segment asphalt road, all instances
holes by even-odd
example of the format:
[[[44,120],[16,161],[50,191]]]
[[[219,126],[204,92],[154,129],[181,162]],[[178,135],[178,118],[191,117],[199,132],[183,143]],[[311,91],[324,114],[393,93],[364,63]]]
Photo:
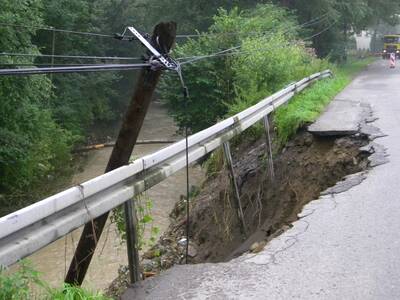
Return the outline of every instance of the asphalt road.
[[[375,142],[385,147],[389,156],[389,162],[369,170],[358,184],[347,191],[337,194],[327,194],[307,205],[293,228],[274,240],[259,254],[248,254],[227,263],[186,266],[177,266],[158,277],[141,283],[138,288],[128,290],[122,299],[330,299],[400,299],[400,104],[400,69],[390,70],[386,62],[380,61],[371,66],[354,80],[337,98],[371,105],[374,116],[378,118],[373,124],[388,136],[376,139]]]

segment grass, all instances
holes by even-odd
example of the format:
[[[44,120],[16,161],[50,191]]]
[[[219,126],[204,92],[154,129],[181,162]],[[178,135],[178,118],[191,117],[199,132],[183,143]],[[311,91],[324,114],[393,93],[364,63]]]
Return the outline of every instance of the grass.
[[[337,94],[343,90],[352,80],[353,78],[369,64],[377,59],[372,57],[364,59],[350,59],[347,64],[338,66],[333,69],[334,77],[330,79],[325,79],[316,83],[297,95],[285,106],[280,107],[275,113],[274,120],[274,125],[277,130],[277,141],[278,145],[283,146],[295,135],[299,128],[316,120],[325,108]],[[206,162],[205,166],[207,177],[211,177],[219,172],[223,167],[223,151],[215,151]],[[264,133],[264,127],[260,124],[256,124],[245,131],[247,132],[236,137],[231,141],[234,145],[238,145],[246,139],[255,140],[259,139]],[[231,115],[247,108],[251,105],[244,101],[236,103],[236,105],[242,105],[241,107],[237,106],[231,113]]]
[[[111,299],[104,296],[103,294],[99,293],[94,293],[92,292],[79,287],[69,285],[65,284],[63,288],[59,289],[53,289],[49,291],[48,292],[47,299],[58,300],[111,300]]]
[[[301,127],[316,120],[325,108],[335,96],[339,93],[351,82],[355,75],[364,69],[369,64],[375,60],[375,58],[368,58],[360,60],[351,60],[344,65],[338,66],[334,72],[334,77],[330,79],[326,79],[318,82],[293,98],[287,106],[279,108],[275,114],[275,118],[274,119],[279,141],[282,146],[297,132],[297,130]]]
[[[79,287],[73,286],[66,284],[62,287],[57,289],[49,287],[47,283],[41,280],[38,272],[33,269],[27,261],[21,262],[19,270],[11,274],[7,274],[0,266],[0,300],[29,300],[33,299],[54,300],[112,300],[99,293],[94,293]]]

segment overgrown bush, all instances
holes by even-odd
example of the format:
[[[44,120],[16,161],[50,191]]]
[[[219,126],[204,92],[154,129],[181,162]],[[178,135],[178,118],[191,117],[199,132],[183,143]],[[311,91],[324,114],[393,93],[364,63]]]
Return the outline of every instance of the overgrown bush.
[[[241,11],[235,8],[230,11],[220,10],[208,32],[204,33],[199,39],[192,39],[177,47],[175,51],[175,56],[182,57],[207,55],[234,47],[240,47],[228,53],[183,65],[183,74],[190,92],[190,97],[186,108],[179,83],[175,75],[167,76],[162,82],[160,90],[161,98],[169,105],[170,111],[181,129],[186,123],[194,133],[211,125],[227,115],[232,115],[254,104],[288,84],[325,67],[327,63],[314,57],[299,40],[298,35],[300,30],[293,16],[283,9],[270,4],[262,4],[251,10]]]

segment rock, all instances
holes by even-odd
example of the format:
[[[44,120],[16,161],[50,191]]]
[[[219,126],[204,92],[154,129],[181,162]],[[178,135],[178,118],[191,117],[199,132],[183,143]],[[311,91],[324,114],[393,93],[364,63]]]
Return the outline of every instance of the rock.
[[[191,243],[189,243],[188,252],[188,256],[192,258],[196,257],[198,253],[198,252],[195,246]]]
[[[162,237],[160,240],[161,243],[164,244],[169,244],[173,243],[173,239],[169,237]]]
[[[256,242],[251,245],[250,249],[249,249],[251,253],[258,253],[262,251],[266,245],[268,243],[265,241],[259,241],[261,242]]]
[[[150,272],[157,269],[157,263],[155,261],[148,259],[143,259],[141,263],[143,268],[143,271],[146,272]]]
[[[314,140],[312,135],[307,135],[304,140],[304,146],[307,146],[308,147],[312,145]]]
[[[160,255],[160,250],[157,248],[153,248],[145,252],[142,256],[143,258],[148,259],[152,259]]]
[[[162,258],[160,262],[160,265],[162,269],[168,269],[172,267],[175,263],[174,259],[172,258],[174,257],[166,256]]]
[[[182,247],[186,247],[187,241],[188,240],[184,237],[185,238],[181,238],[178,242],[178,245]]]

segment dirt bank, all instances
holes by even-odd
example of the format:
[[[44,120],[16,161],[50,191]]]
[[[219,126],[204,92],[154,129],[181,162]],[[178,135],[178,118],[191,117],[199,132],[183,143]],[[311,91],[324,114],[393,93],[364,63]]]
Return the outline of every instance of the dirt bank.
[[[275,175],[273,179],[269,176],[265,144],[260,142],[253,144],[242,145],[234,155],[235,167],[238,177],[238,181],[247,230],[242,228],[236,213],[236,200],[233,196],[228,172],[224,169],[214,178],[209,179],[200,195],[193,202],[190,228],[192,245],[196,250],[197,254],[189,260],[194,263],[226,261],[248,250],[254,242],[267,240],[280,233],[296,219],[303,206],[312,200],[317,198],[322,191],[334,185],[346,175],[358,172],[367,167],[366,155],[358,149],[367,142],[362,138],[342,138],[336,139],[332,137],[317,138],[305,132],[300,132],[274,159]],[[184,233],[181,224],[185,224],[185,215],[179,215],[170,228],[177,238],[183,237]]]
[[[275,177],[271,178],[269,171],[265,140],[261,139],[256,142],[245,142],[233,149],[234,168],[236,172],[245,219],[246,229],[242,226],[236,209],[237,203],[232,190],[229,174],[222,162],[221,170],[209,177],[198,195],[191,200],[189,262],[194,263],[227,261],[247,251],[258,252],[272,239],[286,230],[308,202],[318,198],[321,192],[334,185],[347,175],[365,170],[368,166],[368,152],[359,149],[369,142],[365,135],[357,135],[349,137],[316,137],[303,130],[282,149],[274,151]],[[185,200],[181,199],[171,214],[172,223],[156,245],[143,256],[142,265],[145,275],[153,275],[176,264],[185,263],[185,250],[184,243],[186,218],[185,213]],[[119,277],[110,287],[110,295],[117,295],[123,290],[127,280],[126,269],[122,269]]]

